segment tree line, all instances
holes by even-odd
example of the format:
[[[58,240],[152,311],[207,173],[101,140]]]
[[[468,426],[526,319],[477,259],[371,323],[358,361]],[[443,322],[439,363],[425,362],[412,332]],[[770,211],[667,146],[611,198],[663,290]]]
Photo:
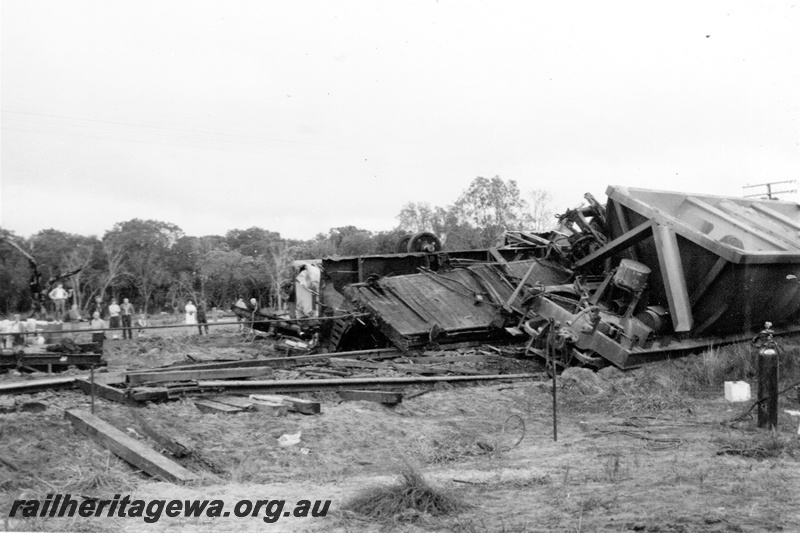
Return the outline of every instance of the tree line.
[[[446,250],[462,250],[493,247],[502,231],[522,229],[542,231],[551,226],[550,195],[542,190],[531,191],[525,197],[514,180],[477,177],[453,204],[441,208],[424,202],[406,204],[398,215],[398,225],[390,230],[374,232],[351,226],[333,228],[308,240],[285,239],[279,233],[258,227],[230,230],[224,235],[188,236],[176,224],[153,220],[134,219],[117,223],[101,237],[76,235],[53,229],[43,230],[26,239],[0,228],[0,314],[30,311],[33,302],[30,289],[31,263],[16,247],[25,250],[34,258],[43,279],[53,279],[64,273],[80,270],[62,281],[73,293],[73,302],[85,311],[98,295],[104,300],[129,298],[140,313],[182,310],[186,300],[203,300],[210,306],[228,308],[238,296],[257,299],[262,306],[281,306],[281,284],[291,278],[291,265],[294,260],[341,256],[394,253],[397,242],[405,235],[428,231],[440,236]]]

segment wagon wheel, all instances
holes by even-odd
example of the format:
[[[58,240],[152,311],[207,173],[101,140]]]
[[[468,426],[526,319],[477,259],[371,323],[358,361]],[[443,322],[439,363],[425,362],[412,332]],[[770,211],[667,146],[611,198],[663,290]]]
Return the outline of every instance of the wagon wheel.
[[[548,346],[548,339],[551,335],[550,331],[552,326],[549,322],[544,322],[540,319],[533,319],[525,323],[524,328],[532,337],[526,349],[527,353],[542,358],[546,362],[552,360],[549,358],[554,357],[557,369],[562,370],[575,364],[576,354],[577,351],[562,337],[558,337],[553,341],[552,345]],[[548,364],[548,372],[552,372],[551,368]]]
[[[405,235],[398,240],[395,249],[395,253],[406,253],[408,250],[408,244],[412,237],[412,235]]]
[[[407,252],[433,252],[440,251],[442,248],[441,242],[437,236],[429,232],[420,232],[409,239],[407,246]]]

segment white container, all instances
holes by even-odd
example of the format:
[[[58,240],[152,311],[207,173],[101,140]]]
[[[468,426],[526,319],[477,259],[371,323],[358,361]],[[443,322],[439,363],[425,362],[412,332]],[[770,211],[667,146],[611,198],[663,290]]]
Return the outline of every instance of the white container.
[[[731,402],[738,402],[747,401],[751,399],[750,386],[747,382],[741,381],[737,381],[735,382],[724,382],[725,400]]]

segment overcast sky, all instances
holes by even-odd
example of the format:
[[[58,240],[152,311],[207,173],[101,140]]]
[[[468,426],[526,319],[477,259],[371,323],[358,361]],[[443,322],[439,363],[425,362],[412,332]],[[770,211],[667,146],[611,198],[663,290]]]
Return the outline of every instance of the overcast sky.
[[[138,218],[176,223],[189,235],[202,236],[256,226],[279,232],[285,237],[306,239],[337,226],[352,225],[375,231],[391,229],[402,206],[409,201],[448,205],[478,176],[514,179],[524,191],[541,188],[552,192],[556,210],[577,206],[588,191],[602,201],[610,184],[739,196],[747,184],[797,179],[800,175],[800,8],[795,1],[580,2],[562,1],[404,1],[2,0],[2,166],[0,225],[26,237],[47,228],[100,237],[117,222]]]

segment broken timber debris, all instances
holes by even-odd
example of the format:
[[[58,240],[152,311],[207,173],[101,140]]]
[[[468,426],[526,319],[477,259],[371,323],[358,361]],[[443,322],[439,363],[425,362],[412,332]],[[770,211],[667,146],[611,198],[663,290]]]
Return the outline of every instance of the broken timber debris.
[[[0,384],[0,395],[5,394],[26,394],[56,389],[73,388],[77,378],[73,377],[64,377],[62,378],[39,379],[21,382]]]
[[[215,396],[212,401],[225,404],[245,410],[254,410],[254,402],[244,398],[239,397],[225,396]]]
[[[287,405],[290,411],[300,412],[299,413],[312,415],[321,413],[321,406],[319,402],[286,396],[274,395],[250,395],[251,399],[275,403],[282,403]]]
[[[243,412],[244,409],[232,406],[222,403],[205,399],[207,400],[195,400],[194,403],[198,410],[204,413],[215,414],[233,414]]]
[[[256,367],[254,368],[237,368],[206,370],[169,371],[161,372],[144,372],[128,373],[126,376],[126,382],[132,385],[150,383],[157,383],[206,379],[231,379],[255,377],[267,375],[272,373],[272,369],[268,367]]]
[[[370,401],[385,404],[394,405],[402,402],[403,394],[399,392],[378,391],[356,390],[341,390],[337,392],[343,400],[350,401]]]
[[[392,367],[387,364],[343,358],[332,358],[329,362],[330,366],[336,367],[347,368],[376,369],[388,369]]]
[[[197,475],[165,457],[92,414],[76,409],[65,410],[65,416],[77,430],[91,438],[121,458],[152,476],[164,479],[171,482],[192,482],[201,479]]]
[[[134,405],[138,403],[130,394],[129,390],[118,389],[107,384],[99,383],[95,380],[94,387],[94,395],[101,398],[123,404],[130,404]],[[76,379],[75,383],[86,395],[92,395],[92,383],[86,379]]]
[[[253,400],[253,408],[257,411],[268,414],[272,416],[286,416],[289,410],[289,405],[285,403]]]

